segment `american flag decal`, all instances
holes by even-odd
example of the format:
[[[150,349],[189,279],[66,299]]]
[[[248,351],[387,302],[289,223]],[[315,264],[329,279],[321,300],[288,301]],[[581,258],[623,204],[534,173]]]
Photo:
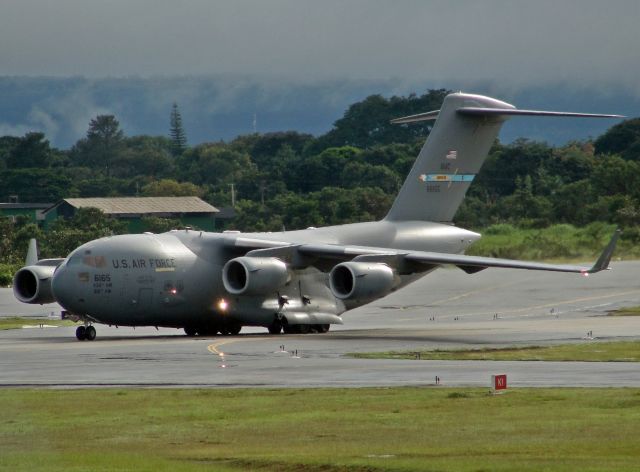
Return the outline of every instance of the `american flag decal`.
[[[452,160],[457,158],[457,151],[455,150],[449,150],[447,154],[446,155],[446,159],[452,159]]]

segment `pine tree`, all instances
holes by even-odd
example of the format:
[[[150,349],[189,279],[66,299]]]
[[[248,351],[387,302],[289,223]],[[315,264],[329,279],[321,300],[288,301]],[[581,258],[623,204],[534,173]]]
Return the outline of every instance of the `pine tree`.
[[[174,101],[172,108],[170,119],[170,136],[172,143],[172,152],[175,157],[183,153],[187,145],[187,138],[182,123],[182,119],[177,105]]]

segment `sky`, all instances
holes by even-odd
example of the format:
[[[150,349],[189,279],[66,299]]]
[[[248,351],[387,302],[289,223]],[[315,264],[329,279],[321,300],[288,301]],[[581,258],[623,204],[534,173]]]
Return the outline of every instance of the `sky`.
[[[256,114],[259,132],[290,129],[319,134],[326,132],[350,104],[374,93],[405,95],[438,88],[488,94],[523,107],[640,115],[640,0],[387,0],[0,0],[0,134],[20,135],[30,130],[43,130],[55,145],[67,147],[84,135],[88,121],[97,114],[114,113],[129,134],[165,134],[168,114],[173,101],[179,104],[193,141],[227,139],[250,131]],[[504,127],[509,140],[525,134],[557,143],[601,134],[611,123],[563,124],[564,135],[552,135],[559,128],[552,123],[521,119]],[[33,80],[39,77],[54,78],[48,81]]]
[[[236,75],[302,82],[337,79],[418,81],[423,80],[496,81],[503,87],[523,87],[545,83],[574,83],[578,86],[622,86],[640,93],[640,3],[636,0],[535,0],[392,0],[231,0],[227,1],[207,0],[2,0],[0,7],[0,75],[111,77],[195,75]]]

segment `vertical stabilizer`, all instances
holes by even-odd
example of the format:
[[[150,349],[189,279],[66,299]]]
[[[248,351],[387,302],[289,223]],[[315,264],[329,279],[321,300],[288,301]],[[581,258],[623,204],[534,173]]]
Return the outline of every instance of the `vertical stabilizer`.
[[[513,105],[488,97],[454,92],[446,97],[439,113],[431,112],[395,121],[399,123],[437,118],[433,127],[411,170],[386,218],[393,221],[419,220],[447,223],[451,222],[469,187],[483,163],[507,116],[506,114],[476,114],[459,113],[460,109],[495,109],[504,111],[514,109]]]
[[[29,240],[29,245],[27,254],[25,262],[25,266],[29,266],[34,265],[38,262],[39,258],[37,243],[36,239],[33,238]]]

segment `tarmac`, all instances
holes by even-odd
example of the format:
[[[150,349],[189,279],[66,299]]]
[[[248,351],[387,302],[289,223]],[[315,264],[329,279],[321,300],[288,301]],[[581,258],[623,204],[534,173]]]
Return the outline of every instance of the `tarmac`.
[[[604,341],[640,339],[640,317],[608,317],[608,312],[620,307],[640,305],[640,261],[612,262],[613,270],[589,276],[516,270],[489,269],[470,276],[457,269],[440,269],[396,293],[343,315],[345,325],[335,326],[326,334],[290,335],[269,335],[264,328],[245,328],[239,336],[187,338],[180,329],[119,328],[96,325],[98,336],[93,342],[75,340],[73,327],[23,329],[0,331],[0,387],[20,386],[66,388],[111,387],[290,387],[435,386],[435,377],[439,377],[441,386],[489,386],[491,374],[507,374],[509,387],[640,387],[640,364],[632,362],[539,362],[368,360],[351,358],[346,354],[354,352],[541,345],[564,343],[596,343]],[[0,289],[0,316],[46,316],[61,310],[57,305],[24,305],[14,301],[10,289]]]

